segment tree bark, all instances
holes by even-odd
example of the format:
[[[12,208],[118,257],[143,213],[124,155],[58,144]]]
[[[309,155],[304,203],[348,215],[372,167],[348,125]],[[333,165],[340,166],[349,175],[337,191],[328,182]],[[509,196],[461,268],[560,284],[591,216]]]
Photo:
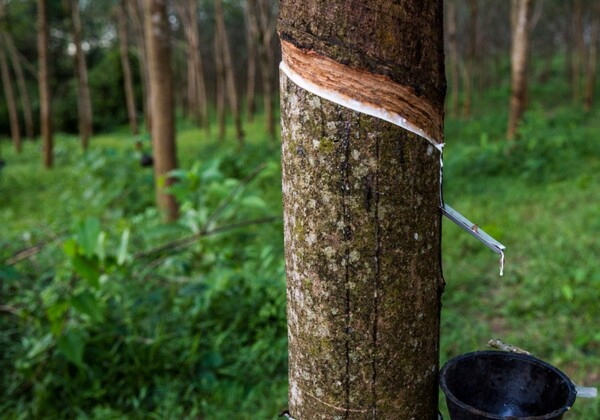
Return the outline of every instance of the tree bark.
[[[219,25],[215,24],[214,42],[215,76],[216,114],[217,112],[218,135],[218,139],[223,140],[226,132],[225,109],[225,95],[226,97],[225,88],[225,70],[223,61],[223,57],[221,53],[222,45],[223,41],[222,37],[223,35]],[[218,12],[215,9],[215,14]]]
[[[117,15],[118,23],[119,50],[121,63],[123,74],[123,80],[127,111],[130,128],[133,135],[139,135],[139,130],[133,85],[133,79],[129,57],[129,46],[127,24],[127,9],[126,0],[119,0]]]
[[[238,95],[235,83],[235,79],[233,69],[233,64],[224,19],[224,15],[222,5],[222,0],[215,0],[215,28],[219,35],[220,45],[216,45],[217,48],[214,54],[220,54],[221,58],[226,94],[227,98],[233,117],[237,141],[242,145],[244,135],[242,127],[241,116]]]
[[[42,138],[43,156],[43,164],[45,168],[51,168],[53,165],[53,139],[51,109],[51,100],[49,84],[48,45],[49,36],[48,15],[48,4],[47,0],[37,0],[37,13],[38,25],[37,32],[38,54],[38,77],[40,101],[40,129]]]
[[[531,0],[512,0],[511,7],[512,44],[511,49],[511,94],[507,135],[507,140],[515,140],[517,128],[525,110],[527,95],[527,82],[528,60],[529,40],[528,31]]]
[[[443,288],[440,252],[440,152],[422,137],[387,121],[350,109],[303,89],[283,71],[280,76],[281,90],[284,227],[287,279],[289,358],[289,413],[295,419],[437,419],[440,296]],[[331,88],[341,95],[373,105],[393,103],[395,94],[409,116],[426,106],[432,110],[431,118],[416,118],[411,121],[441,143],[445,88],[443,42],[443,5],[438,0],[372,1],[317,0],[310,2],[283,0],[280,6],[279,32],[283,48],[284,63],[317,86]],[[336,78],[330,78],[329,69],[336,69]]]
[[[172,73],[170,53],[170,29],[166,7],[167,0],[145,0],[145,32],[148,56],[150,90],[151,94],[150,103],[153,118],[151,134],[154,158],[154,170],[156,186],[156,199],[158,207],[164,214],[167,221],[175,221],[178,216],[178,207],[173,195],[164,191],[175,181],[167,174],[177,167],[176,154],[174,108]]]
[[[5,44],[3,35],[0,31],[0,70],[4,91],[4,95],[6,100],[9,117],[9,122],[13,144],[17,153],[22,153],[21,137],[19,125],[19,120],[17,110],[17,106],[12,85],[12,80],[4,47]]]
[[[77,80],[77,98],[78,108],[79,130],[83,150],[87,150],[89,146],[89,140],[93,133],[93,125],[92,106],[91,102],[85,54],[82,47],[83,31],[80,14],[79,4],[79,0],[68,0],[68,6],[71,17],[71,25],[73,42],[75,46],[75,72]]]

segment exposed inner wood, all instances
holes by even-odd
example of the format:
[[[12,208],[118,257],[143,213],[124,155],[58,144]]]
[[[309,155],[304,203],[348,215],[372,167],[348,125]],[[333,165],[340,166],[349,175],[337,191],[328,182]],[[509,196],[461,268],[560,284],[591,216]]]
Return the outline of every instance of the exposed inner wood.
[[[350,101],[357,101],[367,106],[380,109],[382,113],[396,116],[400,119],[405,119],[408,123],[421,129],[429,140],[439,145],[443,144],[443,116],[426,100],[417,96],[411,88],[400,85],[384,75],[374,74],[362,69],[350,67],[312,51],[303,50],[286,41],[282,40],[282,59],[288,67],[300,76],[325,91],[333,92]]]

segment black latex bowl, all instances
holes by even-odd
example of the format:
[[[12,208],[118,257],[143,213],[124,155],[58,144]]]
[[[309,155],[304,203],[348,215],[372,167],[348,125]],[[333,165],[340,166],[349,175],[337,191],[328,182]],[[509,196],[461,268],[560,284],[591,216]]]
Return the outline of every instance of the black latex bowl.
[[[561,419],[564,413],[570,409],[576,398],[575,386],[565,374],[553,366],[534,357],[526,355],[497,351],[481,351],[461,355],[450,360],[445,364],[440,373],[440,385],[446,396],[447,406],[452,420],[513,419],[545,420]]]

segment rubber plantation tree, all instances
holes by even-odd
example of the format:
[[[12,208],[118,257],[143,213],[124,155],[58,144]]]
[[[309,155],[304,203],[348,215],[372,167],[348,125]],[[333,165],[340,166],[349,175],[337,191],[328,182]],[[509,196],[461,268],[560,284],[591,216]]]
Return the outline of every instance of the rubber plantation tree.
[[[516,135],[518,125],[525,111],[527,99],[527,81],[528,61],[529,39],[529,28],[531,0],[512,0],[511,5],[511,34],[512,38],[511,49],[511,93],[507,134],[507,140],[514,140]]]
[[[53,139],[51,109],[51,101],[49,81],[48,47],[49,39],[48,10],[48,0],[37,0],[37,22],[38,66],[38,77],[40,110],[40,128],[42,140],[43,154],[43,164],[45,168],[51,168],[53,165]]]
[[[127,9],[126,0],[118,0],[117,23],[119,43],[119,48],[120,58],[123,76],[123,83],[126,102],[129,125],[133,135],[139,135],[139,129],[133,84],[133,79],[129,54],[129,47],[127,23]]]
[[[145,0],[144,8],[145,16],[145,33],[148,57],[150,92],[150,104],[152,119],[151,134],[154,159],[154,170],[156,186],[156,198],[159,209],[164,212],[167,221],[175,221],[178,216],[178,207],[174,197],[164,190],[173,183],[173,179],[167,173],[177,167],[176,156],[173,86],[170,53],[170,27],[167,12],[167,0]]]
[[[441,269],[441,163],[445,88],[443,38],[443,3],[436,0],[312,0],[281,0],[278,30],[282,44],[281,89],[283,194],[288,313],[289,365],[289,415],[297,419],[437,419],[440,298],[444,284]]]

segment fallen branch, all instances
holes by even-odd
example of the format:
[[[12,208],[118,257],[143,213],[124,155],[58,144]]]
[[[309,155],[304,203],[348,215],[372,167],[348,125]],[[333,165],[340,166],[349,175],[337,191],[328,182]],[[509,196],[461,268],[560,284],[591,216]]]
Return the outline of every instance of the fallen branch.
[[[167,243],[155,248],[137,253],[133,257],[134,260],[140,259],[167,251],[174,251],[185,247],[191,245],[199,240],[200,238],[252,225],[271,223],[281,218],[274,216],[268,216],[266,217],[244,221],[216,227],[212,229],[203,229],[196,234]]]

